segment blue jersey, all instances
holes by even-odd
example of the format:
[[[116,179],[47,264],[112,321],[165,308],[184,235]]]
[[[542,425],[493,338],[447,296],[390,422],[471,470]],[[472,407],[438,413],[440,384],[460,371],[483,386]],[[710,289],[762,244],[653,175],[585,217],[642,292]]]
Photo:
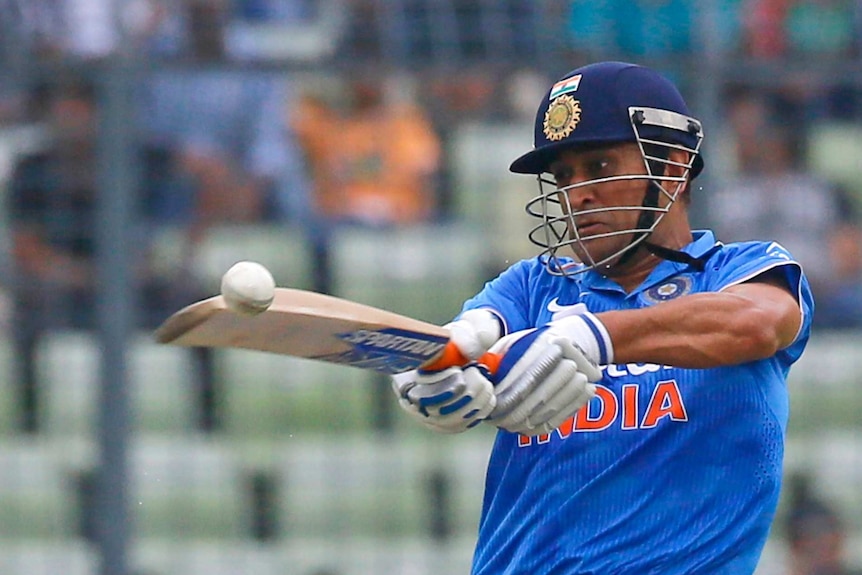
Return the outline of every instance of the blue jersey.
[[[690,293],[717,292],[774,269],[782,273],[799,301],[804,320],[793,344],[770,357],[744,364],[707,369],[682,369],[667,365],[635,364],[607,365],[592,401],[551,434],[531,438],[500,430],[489,461],[478,540],[473,563],[473,575],[702,574],[749,574],[754,571],[776,509],[782,474],[783,447],[788,413],[786,378],[790,366],[801,354],[809,336],[813,303],[810,289],[800,266],[780,244],[763,242],[719,244],[711,232],[695,232],[695,240],[683,250],[695,257],[707,258],[704,272],[672,261],[662,261],[636,290],[626,294],[617,284],[593,271],[569,277],[551,276],[537,259],[516,263],[466,304],[464,308],[487,307],[498,311],[510,332],[547,323],[555,312],[582,301],[592,312],[649,307]]]

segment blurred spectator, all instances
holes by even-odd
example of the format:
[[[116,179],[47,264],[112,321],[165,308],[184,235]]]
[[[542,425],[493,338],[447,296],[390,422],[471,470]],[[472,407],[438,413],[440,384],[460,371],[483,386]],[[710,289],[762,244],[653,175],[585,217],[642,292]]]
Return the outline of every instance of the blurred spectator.
[[[302,21],[310,23],[320,10],[320,0],[233,0],[232,16],[236,19],[247,22],[276,22],[289,23]]]
[[[743,39],[743,53],[754,58],[777,58],[785,55],[787,51],[787,38],[785,26],[789,5],[792,0],[748,0],[742,5],[744,34]]]
[[[437,204],[435,180],[441,162],[441,145],[437,133],[421,108],[386,91],[384,83],[377,79],[355,77],[351,80],[347,109],[342,111],[318,98],[306,97],[292,115],[295,128],[300,137],[314,175],[316,204],[324,218],[333,223],[356,223],[374,226],[406,224],[429,220],[434,217]]]
[[[506,121],[520,122],[530,126],[535,119],[535,102],[541,100],[547,90],[547,86],[551,84],[547,76],[534,69],[527,68],[513,71],[505,80],[505,85],[502,90],[506,94],[507,112]]]
[[[14,340],[18,373],[15,380],[21,385],[22,429],[29,432],[38,430],[39,416],[37,370],[37,347],[41,336],[52,329],[94,329],[97,287],[95,268],[98,160],[96,146],[97,109],[92,88],[83,83],[69,81],[48,92],[45,111],[50,142],[45,149],[20,157],[14,167],[8,194],[13,260],[15,268],[12,296],[14,303]],[[141,168],[139,197],[135,198],[136,211],[135,228],[130,231],[136,251],[132,265],[137,301],[137,326],[149,329],[154,327],[173,311],[203,296],[177,269],[172,276],[154,264],[148,241],[159,218],[158,209],[164,205],[163,198],[175,193],[178,186],[171,155],[160,148],[142,147],[137,150]],[[192,352],[204,386],[209,386],[212,369],[210,350],[196,349]]]
[[[733,148],[736,172],[718,181],[708,196],[708,214],[721,241],[738,241],[773,238],[795,254],[805,268],[817,296],[829,281],[833,271],[828,257],[830,236],[835,226],[844,223],[855,224],[853,205],[844,193],[829,183],[806,172],[802,164],[802,133],[779,124],[771,117],[767,102],[760,95],[744,94],[732,100],[728,113],[728,123],[733,133]]]
[[[784,24],[788,52],[794,56],[806,56],[820,59],[826,57],[838,58],[851,56],[855,49],[856,34],[855,25],[856,2],[852,0],[792,0],[788,5]]]
[[[814,328],[837,329],[857,329],[862,328],[862,258],[862,231],[858,226],[847,224],[838,227],[829,237],[829,257],[832,273],[825,285],[821,287],[817,301],[817,310],[814,321]]]
[[[568,34],[570,45],[576,53],[592,58],[604,53],[616,53],[625,58],[659,58],[676,55],[690,55],[694,49],[693,36],[697,28],[695,3],[685,0],[573,0],[570,5]]]
[[[789,548],[788,567],[788,575],[860,575],[860,571],[852,570],[847,566],[844,554],[847,535],[847,529],[838,513],[827,503],[814,494],[808,478],[804,476],[790,477],[787,483],[789,502],[789,510],[786,522],[786,536]]]
[[[311,211],[308,182],[300,151],[288,124],[287,111],[292,105],[288,80],[277,73],[261,70],[230,68],[226,63],[224,30],[228,5],[224,0],[190,0],[184,22],[188,24],[189,53],[182,69],[163,69],[153,73],[144,91],[142,124],[151,139],[176,151],[182,169],[195,183],[195,197],[177,198],[178,211],[192,220],[192,241],[196,240],[213,224],[227,222],[293,221],[298,225],[309,224]]]
[[[838,58],[851,56],[856,48],[855,12],[856,8],[854,0],[747,0],[743,5],[744,53],[750,57],[768,59],[798,57],[822,58],[827,57]]]
[[[350,16],[346,26],[343,50],[359,58],[401,67],[434,64],[449,67],[453,64],[486,66],[493,63],[533,65],[556,37],[555,33],[548,33],[547,20],[543,20],[543,8],[540,3],[518,0],[498,0],[491,2],[478,2],[474,0],[418,0],[397,2],[382,0],[352,0],[348,3]]]
[[[837,62],[850,58],[859,51],[855,0],[746,0],[743,5],[743,33],[742,48],[743,54],[757,59],[812,60],[819,62],[829,60]],[[787,117],[792,117],[803,124],[821,118],[851,118],[862,106],[862,94],[851,80],[840,82],[825,82],[813,71],[788,69],[784,71],[774,90]]]
[[[346,19],[345,8],[341,5],[344,0],[234,0],[231,20],[227,30],[227,46],[231,57],[240,60],[294,60],[317,61],[334,54],[340,43]]]
[[[185,10],[186,0],[174,2],[170,0],[134,0],[130,5],[127,18],[129,29],[129,39],[134,43],[135,49],[140,51],[140,56],[155,57],[177,56],[183,50],[186,39],[185,31],[187,27]]]
[[[15,85],[6,78],[0,78],[0,128],[17,125],[23,120],[27,106],[26,90]]]
[[[200,0],[134,0],[136,7],[132,26],[134,36],[149,55],[171,59],[190,51],[192,42],[187,32],[189,25],[189,4],[207,4],[219,12],[219,21],[215,30],[223,37],[225,55],[232,61],[307,61],[318,60],[333,53],[341,37],[345,18],[342,0],[209,0],[205,3]]]
[[[11,0],[12,6],[4,6],[7,16],[17,20],[17,31],[28,50],[40,57],[48,59],[60,59],[66,57],[89,59],[104,57],[113,51],[119,43],[121,31],[116,24],[121,20],[118,8],[119,4],[108,0]]]
[[[819,121],[836,119],[849,120],[862,109],[862,93],[849,82],[834,83],[820,80],[814,71],[787,72],[771,91],[778,114],[786,118],[793,118],[797,129],[804,132]]]
[[[426,85],[429,96],[426,110],[436,120],[442,129],[449,128],[471,121],[500,121],[505,119],[507,100],[499,96],[506,91],[503,86],[505,79],[499,72],[482,67],[477,68],[467,68],[454,72],[444,72],[429,78]]]

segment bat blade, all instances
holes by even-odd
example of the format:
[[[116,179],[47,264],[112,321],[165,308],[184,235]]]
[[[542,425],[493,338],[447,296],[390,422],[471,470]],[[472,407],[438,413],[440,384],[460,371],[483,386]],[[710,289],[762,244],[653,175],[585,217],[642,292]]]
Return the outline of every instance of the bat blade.
[[[265,312],[252,316],[240,315],[229,310],[220,295],[190,305],[169,317],[155,332],[156,341],[179,346],[239,348],[320,360],[388,373],[397,373],[420,367],[440,368],[467,362],[453,345],[449,344],[448,332],[440,326],[370,306],[318,293],[287,288],[277,288],[272,305]]]

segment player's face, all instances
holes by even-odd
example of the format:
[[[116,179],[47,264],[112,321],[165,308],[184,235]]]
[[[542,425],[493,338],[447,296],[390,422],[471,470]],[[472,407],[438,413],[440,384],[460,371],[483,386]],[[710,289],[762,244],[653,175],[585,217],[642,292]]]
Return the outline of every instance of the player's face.
[[[646,175],[646,168],[638,146],[634,143],[624,143],[601,148],[564,150],[549,167],[549,171],[555,178],[562,210],[566,215],[570,215],[574,223],[568,231],[570,239],[580,239],[571,244],[578,259],[584,262],[599,262],[626,248],[633,241],[633,233],[621,233],[627,230],[636,229],[648,183],[643,179],[623,179],[579,185],[588,182],[621,176]]]

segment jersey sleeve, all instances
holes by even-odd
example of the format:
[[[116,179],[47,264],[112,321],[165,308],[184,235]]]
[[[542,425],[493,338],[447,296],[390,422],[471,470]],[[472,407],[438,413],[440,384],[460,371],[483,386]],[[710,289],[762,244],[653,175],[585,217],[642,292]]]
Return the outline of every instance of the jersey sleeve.
[[[807,279],[801,266],[783,246],[776,242],[748,242],[736,245],[717,269],[715,291],[720,291],[751,280],[769,271],[777,271],[782,273],[791,291],[799,303],[802,320],[793,343],[782,351],[791,362],[796,360],[801,354],[810,335],[814,306],[813,296]]]

